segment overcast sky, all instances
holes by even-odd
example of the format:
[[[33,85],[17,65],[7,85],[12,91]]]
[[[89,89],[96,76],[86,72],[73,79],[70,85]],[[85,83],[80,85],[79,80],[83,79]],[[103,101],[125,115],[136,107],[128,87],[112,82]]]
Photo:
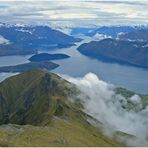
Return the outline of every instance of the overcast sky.
[[[144,24],[148,24],[148,1],[146,0],[142,0],[138,1],[134,0],[123,1],[115,0],[111,1],[107,0],[102,1],[100,0],[58,0],[42,1],[38,0],[22,1],[10,1],[0,0],[0,21],[3,22],[24,23],[49,24],[56,26],[77,26],[110,25],[131,25]]]

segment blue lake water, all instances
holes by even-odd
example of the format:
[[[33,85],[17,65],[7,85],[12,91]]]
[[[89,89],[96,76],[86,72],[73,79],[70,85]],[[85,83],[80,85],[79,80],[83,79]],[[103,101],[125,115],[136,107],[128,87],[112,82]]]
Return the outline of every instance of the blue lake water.
[[[148,94],[148,69],[144,69],[130,66],[123,65],[112,63],[107,63],[93,59],[87,57],[79,53],[76,49],[78,46],[84,42],[88,42],[90,40],[88,39],[79,44],[78,42],[77,46],[74,46],[70,48],[66,48],[50,51],[47,52],[50,53],[62,53],[67,54],[71,56],[69,59],[58,60],[52,61],[60,65],[61,66],[57,68],[52,71],[52,72],[60,74],[66,74],[75,77],[81,77],[90,72],[95,73],[101,79],[117,86],[123,87],[137,92],[139,93],[143,93]],[[3,66],[20,64],[29,62],[28,59],[31,55],[29,56],[18,56],[0,57],[0,66]],[[13,74],[11,73],[0,73],[0,80],[2,80],[7,77]]]

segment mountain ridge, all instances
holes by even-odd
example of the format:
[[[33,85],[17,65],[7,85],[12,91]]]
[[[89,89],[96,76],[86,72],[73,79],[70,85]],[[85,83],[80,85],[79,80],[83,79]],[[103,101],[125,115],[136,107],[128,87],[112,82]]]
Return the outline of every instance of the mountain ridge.
[[[106,62],[110,62],[122,64],[135,66],[144,68],[148,68],[148,52],[147,42],[133,41],[118,40],[109,38],[98,41],[91,41],[91,42],[80,45],[77,49],[80,53],[92,58],[99,59],[97,60],[102,60]]]
[[[74,45],[75,42],[78,42],[82,40],[80,38],[76,38],[72,36],[66,34],[62,32],[51,28],[47,26],[19,26],[3,24],[3,25],[0,26],[0,35],[5,39],[9,41],[9,44],[0,44],[0,56],[17,55],[19,55],[36,54],[39,49],[46,50],[51,50],[59,48],[69,47]]]
[[[55,74],[46,71],[42,71],[38,69],[36,69],[8,78],[0,83],[0,118],[1,116],[0,125],[0,146],[121,146],[121,144],[114,139],[111,139],[104,135],[100,129],[93,126],[87,121],[89,118],[93,120],[93,118],[83,112],[83,108],[77,95],[80,91],[74,85],[63,79]],[[70,101],[72,97],[75,100]]]

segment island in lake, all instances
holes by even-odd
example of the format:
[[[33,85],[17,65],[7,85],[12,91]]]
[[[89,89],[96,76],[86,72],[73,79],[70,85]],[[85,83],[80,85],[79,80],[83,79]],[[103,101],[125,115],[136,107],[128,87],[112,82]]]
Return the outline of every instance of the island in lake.
[[[33,55],[30,59],[29,57],[29,61],[34,62],[48,61],[51,60],[56,60],[63,59],[71,57],[65,54],[51,54],[45,53],[41,53],[39,54]]]

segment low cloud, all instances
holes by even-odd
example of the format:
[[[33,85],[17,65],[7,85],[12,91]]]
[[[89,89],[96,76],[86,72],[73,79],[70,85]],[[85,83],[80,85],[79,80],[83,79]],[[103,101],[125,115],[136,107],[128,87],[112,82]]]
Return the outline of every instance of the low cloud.
[[[9,40],[5,39],[4,37],[0,35],[0,44],[9,44],[10,43]]]
[[[35,1],[31,0],[33,1],[1,1],[0,4],[0,14],[1,12],[0,20],[5,22],[22,23],[34,23],[32,24],[39,22],[49,24],[51,24],[59,27],[64,26],[79,26],[102,25],[127,25],[146,24],[147,22],[147,18],[148,14],[147,10],[148,6],[148,2],[143,0],[141,1],[130,1],[132,0],[127,1],[115,0],[111,1],[106,0],[106,1],[97,0],[93,1],[87,0],[88,1],[80,0],[59,0],[41,1],[39,0]]]
[[[1,82],[10,77],[16,75],[20,73],[7,73],[1,72],[0,75],[0,82]]]
[[[107,35],[97,33],[92,37],[94,41],[95,40],[98,41],[108,38],[113,38],[111,36],[107,36]]]
[[[143,109],[141,99],[138,95],[135,95],[130,98],[126,98],[121,95],[115,93],[114,89],[116,88],[111,84],[109,84],[99,79],[95,74],[91,73],[90,73],[81,78],[74,78],[67,76],[62,76],[65,78],[69,81],[77,85],[77,86],[81,91],[83,95],[84,93],[87,97],[88,95],[87,100],[84,96],[82,101],[85,108],[85,111],[96,119],[103,124],[104,133],[108,135],[112,136],[118,131],[137,137],[136,139],[129,138],[125,139],[126,138],[120,138],[120,140],[125,142],[130,146],[148,146],[148,114],[148,106]],[[134,111],[134,109],[124,109],[127,107],[129,102],[134,106],[141,106],[137,109],[139,110]]]

